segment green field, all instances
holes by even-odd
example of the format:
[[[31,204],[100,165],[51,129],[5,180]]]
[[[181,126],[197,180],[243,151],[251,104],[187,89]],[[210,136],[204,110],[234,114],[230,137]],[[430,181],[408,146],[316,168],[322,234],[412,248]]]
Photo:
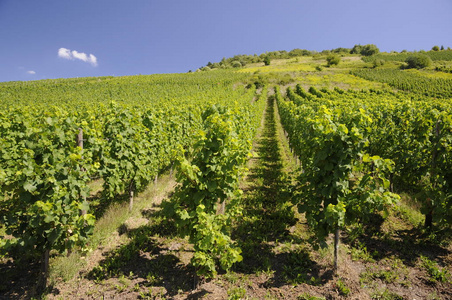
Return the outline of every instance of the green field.
[[[304,53],[293,57],[269,53],[270,58],[238,56],[186,74],[85,78],[0,83],[0,270],[4,279],[0,281],[0,299],[100,299],[452,299],[452,78],[448,72],[451,58],[450,50],[427,52],[433,63],[420,70],[406,69],[405,60],[413,53],[381,53],[369,57],[343,52]]]

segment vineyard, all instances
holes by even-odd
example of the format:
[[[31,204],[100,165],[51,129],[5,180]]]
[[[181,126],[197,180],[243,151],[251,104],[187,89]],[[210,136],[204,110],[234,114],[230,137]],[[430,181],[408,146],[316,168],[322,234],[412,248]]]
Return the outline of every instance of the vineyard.
[[[373,60],[356,56],[342,57],[343,63],[333,67],[326,67],[326,55],[310,58],[273,60],[271,67],[259,62],[238,70],[216,70],[182,74],[86,78],[0,83],[0,269],[5,279],[0,282],[0,299],[65,299],[70,298],[99,299],[452,299],[452,101],[452,79],[427,71],[411,71],[392,68],[371,68]],[[432,59],[440,64],[451,59],[449,50],[432,53]]]
[[[359,70],[353,71],[352,74],[368,80],[377,81],[386,83],[395,88],[401,90],[413,92],[417,94],[438,98],[443,98],[450,99],[452,96],[452,78],[443,78],[427,77],[427,76],[401,70],[387,69],[383,69],[365,70]]]
[[[408,57],[413,55],[413,53],[407,52],[403,53],[394,53],[386,54],[388,53],[383,54],[379,54],[363,58],[364,61],[368,62],[372,62],[378,59],[383,59],[381,60],[389,61],[404,62]],[[427,55],[434,61],[451,61],[452,59],[452,50],[435,51],[431,50],[433,51],[427,51],[418,52]]]

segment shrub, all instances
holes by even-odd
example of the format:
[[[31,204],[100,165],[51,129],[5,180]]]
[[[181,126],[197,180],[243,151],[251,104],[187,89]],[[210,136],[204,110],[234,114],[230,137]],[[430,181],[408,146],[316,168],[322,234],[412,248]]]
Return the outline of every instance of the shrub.
[[[362,45],[361,51],[361,55],[365,56],[369,56],[374,55],[379,53],[379,49],[376,45],[372,44],[368,44],[363,46]]]
[[[386,62],[382,59],[375,59],[373,62],[373,67],[375,68],[381,66],[383,66],[385,63]]]
[[[376,45],[372,44],[368,44],[363,46],[358,44],[359,45],[355,45],[350,52],[352,54],[360,54],[364,56],[369,56],[374,55],[379,53],[379,49]]]
[[[331,55],[328,55],[326,59],[327,63],[328,68],[329,67],[333,65],[338,65],[340,61],[340,57],[339,56],[334,54],[329,54]]]
[[[405,62],[407,63],[407,68],[413,68],[420,69],[428,67],[432,65],[432,61],[430,57],[426,55],[422,54],[416,54],[418,55],[413,55],[408,57]]]
[[[264,63],[266,66],[270,65],[271,61],[269,56],[266,56],[264,59]]]
[[[436,45],[432,47],[432,51],[439,51],[440,50],[439,46]]]
[[[242,67],[242,63],[238,61],[233,61],[231,64],[232,67],[234,68],[238,68]]]
[[[359,45],[355,45],[350,52],[352,54],[361,54],[362,48],[364,46],[362,46],[358,44]]]
[[[294,82],[295,80],[290,74],[287,74],[283,75],[284,76],[278,78],[278,84],[281,85],[287,85]]]

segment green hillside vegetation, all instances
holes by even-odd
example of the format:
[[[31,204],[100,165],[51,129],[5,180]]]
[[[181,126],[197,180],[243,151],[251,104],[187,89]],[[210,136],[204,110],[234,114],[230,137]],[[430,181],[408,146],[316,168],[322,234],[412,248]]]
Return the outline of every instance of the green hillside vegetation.
[[[0,299],[97,299],[102,298],[163,299],[452,299],[452,72],[452,50],[434,46],[431,51],[382,53],[374,44],[318,52],[300,49],[236,56],[203,66],[195,72],[139,76],[80,78],[0,83],[0,284]]]

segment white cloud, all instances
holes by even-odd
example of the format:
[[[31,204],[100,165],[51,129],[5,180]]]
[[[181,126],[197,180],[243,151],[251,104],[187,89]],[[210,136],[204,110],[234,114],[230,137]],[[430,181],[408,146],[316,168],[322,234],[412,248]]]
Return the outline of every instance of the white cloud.
[[[64,48],[60,48],[58,51],[58,56],[61,58],[72,60],[77,59],[82,61],[87,62],[94,66],[97,66],[97,58],[92,54],[87,55],[86,53],[75,51],[77,50],[71,50]]]
[[[28,73],[26,74],[31,74],[32,75],[36,74],[36,72],[32,70],[30,70],[26,72]]]
[[[58,51],[58,56],[62,58],[68,59],[72,59],[71,53],[69,49],[64,48],[60,48]]]

